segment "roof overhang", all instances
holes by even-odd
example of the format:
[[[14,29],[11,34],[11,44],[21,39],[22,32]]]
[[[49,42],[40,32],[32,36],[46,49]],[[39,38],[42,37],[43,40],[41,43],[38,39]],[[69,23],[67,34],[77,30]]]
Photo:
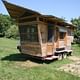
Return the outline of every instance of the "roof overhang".
[[[41,14],[37,12],[26,8],[22,7],[19,6],[8,2],[4,0],[2,0],[5,6],[11,17],[15,19],[20,17],[24,15],[24,14],[29,15],[38,14],[39,15]]]
[[[2,0],[4,4],[5,5],[7,10],[12,18],[16,19],[22,17],[24,17],[24,15],[27,16],[33,15],[37,15],[42,17],[45,18],[50,21],[55,22],[60,25],[74,27],[72,28],[77,28],[75,26],[66,22],[60,18],[56,17],[57,16],[47,15],[43,15],[37,12],[30,9],[29,9],[22,7],[19,6],[8,2],[4,0]]]

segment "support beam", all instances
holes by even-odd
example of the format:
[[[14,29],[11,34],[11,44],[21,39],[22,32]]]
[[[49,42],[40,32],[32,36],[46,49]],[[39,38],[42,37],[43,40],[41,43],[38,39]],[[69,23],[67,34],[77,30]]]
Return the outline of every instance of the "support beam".
[[[30,15],[32,16],[28,16],[20,18],[19,17],[20,20],[27,19],[35,17],[37,17],[37,15]]]

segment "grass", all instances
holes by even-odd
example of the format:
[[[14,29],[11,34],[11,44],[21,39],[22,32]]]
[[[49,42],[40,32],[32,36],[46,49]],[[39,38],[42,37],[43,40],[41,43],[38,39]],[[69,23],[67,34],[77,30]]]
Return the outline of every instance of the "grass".
[[[28,68],[30,67],[26,67],[18,65],[16,62],[26,62],[27,59],[23,56],[19,54],[19,53],[16,48],[16,47],[18,43],[18,41],[14,40],[12,40],[4,38],[0,38],[0,80],[80,80],[80,78],[76,76],[72,75],[68,73],[66,73],[63,71],[59,71],[55,68],[57,68],[63,65],[71,62],[70,60],[66,59],[59,61],[54,61],[50,63],[42,63],[41,61],[41,63],[37,61],[34,63],[40,64],[42,65],[32,67]],[[76,45],[73,46],[73,47],[77,52],[77,48],[79,50],[80,48]],[[76,56],[76,54],[79,55],[79,51],[78,53],[74,53]]]
[[[73,55],[78,56],[80,56],[80,44],[73,44],[72,47],[73,51]]]

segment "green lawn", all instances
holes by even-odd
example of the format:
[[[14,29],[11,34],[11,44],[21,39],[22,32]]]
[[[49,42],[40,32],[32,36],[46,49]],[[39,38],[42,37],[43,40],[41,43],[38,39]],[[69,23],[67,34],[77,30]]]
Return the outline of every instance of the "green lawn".
[[[80,78],[76,76],[72,75],[68,73],[66,73],[62,71],[58,71],[56,68],[60,67],[62,65],[69,63],[71,63],[71,61],[67,59],[66,59],[59,61],[54,61],[50,63],[41,62],[35,61],[38,63],[36,64],[41,64],[40,66],[36,66],[32,67],[29,68],[29,67],[20,66],[20,63],[19,65],[15,62],[22,62],[22,63],[28,60],[24,58],[23,57],[25,56],[21,56],[17,50],[16,47],[19,42],[15,40],[5,39],[7,38],[0,38],[0,80],[80,80]],[[79,55],[80,49],[77,45],[75,45],[72,47],[76,50],[73,50],[78,52],[75,53],[74,51],[75,56],[76,54]]]
[[[73,55],[78,56],[80,56],[80,44],[73,44],[72,47],[73,51]]]

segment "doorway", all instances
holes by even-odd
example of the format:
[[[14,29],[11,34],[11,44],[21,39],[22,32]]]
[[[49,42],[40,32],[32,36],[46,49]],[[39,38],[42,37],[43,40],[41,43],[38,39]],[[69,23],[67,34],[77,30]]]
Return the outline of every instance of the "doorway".
[[[48,26],[47,33],[48,31],[47,40],[47,55],[52,55],[53,49],[53,39],[54,35],[53,37],[54,32],[54,28],[53,24],[48,24]]]

